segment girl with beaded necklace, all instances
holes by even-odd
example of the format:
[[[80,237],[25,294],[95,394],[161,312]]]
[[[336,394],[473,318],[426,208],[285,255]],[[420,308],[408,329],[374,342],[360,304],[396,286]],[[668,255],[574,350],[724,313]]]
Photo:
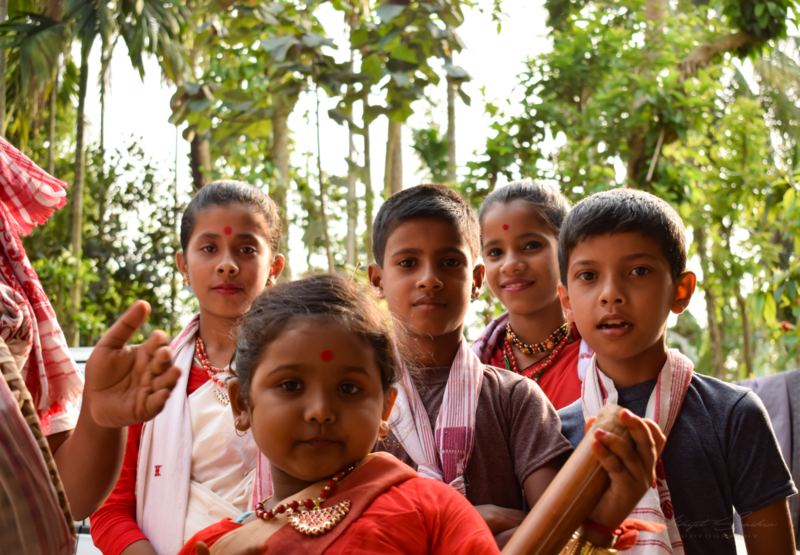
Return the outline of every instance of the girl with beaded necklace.
[[[237,521],[227,519],[196,534],[181,551],[181,555],[198,553],[225,554],[253,553],[266,543],[267,553],[344,554],[372,553],[403,554],[498,553],[497,545],[486,524],[462,494],[440,481],[424,478],[388,453],[371,453],[378,438],[385,438],[389,431],[388,420],[395,397],[399,371],[388,325],[374,302],[347,278],[340,275],[320,275],[270,288],[256,300],[240,326],[236,354],[235,378],[227,382],[238,431],[251,431],[259,449],[270,461],[275,496],[261,500],[254,512]]]
[[[525,179],[495,190],[486,197],[479,211],[483,256],[486,272],[486,284],[508,311],[493,320],[471,347],[483,362],[527,376],[537,382],[557,410],[570,404],[580,397],[581,387],[580,362],[592,359],[590,349],[581,339],[576,327],[565,319],[558,293],[559,276],[558,239],[560,227],[570,207],[569,201],[555,187]]]
[[[183,372],[163,411],[152,422],[129,428],[127,450],[118,484],[105,504],[91,517],[93,542],[106,555],[173,555],[199,530],[225,517],[238,517],[272,490],[268,464],[261,456],[251,434],[236,435],[226,380],[230,374],[229,363],[235,351],[234,328],[264,288],[273,284],[283,269],[284,259],[277,251],[281,234],[280,221],[276,207],[267,195],[249,184],[223,180],[203,186],[186,208],[181,223],[181,251],[175,257],[184,282],[198,300],[199,312],[171,344],[175,363]]]

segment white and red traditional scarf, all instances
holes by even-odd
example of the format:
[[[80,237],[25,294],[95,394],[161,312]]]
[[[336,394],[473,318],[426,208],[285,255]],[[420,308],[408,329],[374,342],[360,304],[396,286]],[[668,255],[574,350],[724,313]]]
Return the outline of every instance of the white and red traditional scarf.
[[[400,360],[403,386],[399,390],[390,418],[390,428],[408,454],[417,465],[420,475],[447,483],[466,496],[464,473],[473,450],[476,424],[476,413],[483,377],[483,364],[470,349],[465,339],[463,339],[451,367],[440,410],[435,425],[435,431],[431,431],[430,420],[413,381],[404,363]]]
[[[498,347],[502,347],[502,343],[506,333],[505,327],[509,320],[509,312],[504,312],[490,322],[478,338],[473,343],[470,348],[478,357],[483,364],[491,365],[491,359],[493,354]]]
[[[195,340],[199,327],[199,315],[195,315],[190,322],[171,343],[174,364],[181,369],[181,375],[162,412],[144,425],[140,443],[136,482],[136,522],[158,554],[163,555],[177,553],[184,545],[183,538],[191,478],[193,433],[187,393],[187,387],[195,352]],[[250,510],[255,508],[256,503],[272,495],[272,483],[269,464],[262,453],[257,464]],[[159,479],[150,479],[157,474]]]
[[[36,225],[44,223],[55,210],[64,206],[66,202],[65,183],[50,176],[6,141],[0,138],[0,257],[0,281],[21,295],[24,306],[6,307],[15,312],[27,312],[31,314],[30,355],[21,373],[42,421],[42,428],[48,433],[50,415],[65,410],[66,403],[79,399],[83,389],[83,381],[69,353],[63,333],[57,321],[55,313],[27,256],[18,235],[29,234]]]
[[[657,474],[656,485],[645,494],[629,517],[663,524],[667,528],[659,532],[639,531],[634,547],[625,552],[633,555],[670,554],[681,555],[685,553],[680,533],[675,520],[671,498],[662,464],[659,459],[656,470]],[[658,377],[657,383],[649,399],[645,416],[658,424],[664,434],[668,435],[679,413],[693,374],[693,362],[677,350],[669,349],[668,359]],[[596,366],[596,354],[591,360],[584,382],[582,392],[582,407],[585,420],[598,414],[600,410],[607,402],[616,403],[619,397],[613,382]]]

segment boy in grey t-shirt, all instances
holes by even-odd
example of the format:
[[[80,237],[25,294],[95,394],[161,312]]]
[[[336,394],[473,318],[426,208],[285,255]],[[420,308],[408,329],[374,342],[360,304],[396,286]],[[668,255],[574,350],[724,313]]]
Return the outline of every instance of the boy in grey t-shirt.
[[[748,554],[794,553],[794,540],[786,497],[797,493],[782,457],[763,406],[752,391],[692,372],[690,360],[675,351],[668,353],[665,342],[667,317],[686,309],[696,286],[696,275],[685,270],[686,256],[685,230],[679,216],[669,204],[649,194],[629,189],[619,189],[590,196],[576,205],[564,221],[559,242],[562,305],[596,355],[588,368],[581,400],[559,411],[563,433],[575,446],[583,436],[584,418],[599,397],[609,397],[638,416],[651,418],[654,411],[670,415],[658,423],[667,422],[667,440],[658,471],[659,518],[674,526],[667,547],[693,555],[736,554],[732,528],[733,506],[741,514]],[[672,387],[664,387],[665,380],[671,380]]]

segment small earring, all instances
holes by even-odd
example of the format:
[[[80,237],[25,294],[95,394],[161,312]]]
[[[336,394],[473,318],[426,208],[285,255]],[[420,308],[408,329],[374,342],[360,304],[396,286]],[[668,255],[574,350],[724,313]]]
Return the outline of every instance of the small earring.
[[[383,442],[384,441],[388,438],[389,430],[389,426],[387,422],[383,421],[382,421],[379,428],[378,439],[378,440]]]
[[[183,285],[186,287],[190,286],[190,281],[188,275],[184,275],[183,278]]]

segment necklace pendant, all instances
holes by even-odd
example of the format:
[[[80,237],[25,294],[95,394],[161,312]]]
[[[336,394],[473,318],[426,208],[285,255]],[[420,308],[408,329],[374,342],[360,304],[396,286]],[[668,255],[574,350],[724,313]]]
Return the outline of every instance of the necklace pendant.
[[[226,407],[230,404],[230,398],[228,394],[224,392],[219,389],[215,388],[213,392],[215,397],[219,403]]]
[[[324,534],[331,530],[346,516],[350,509],[351,505],[350,500],[344,500],[339,503],[331,507],[325,508],[317,508],[307,511],[294,511],[292,515],[288,518],[290,525],[299,532],[309,536],[316,536]]]

